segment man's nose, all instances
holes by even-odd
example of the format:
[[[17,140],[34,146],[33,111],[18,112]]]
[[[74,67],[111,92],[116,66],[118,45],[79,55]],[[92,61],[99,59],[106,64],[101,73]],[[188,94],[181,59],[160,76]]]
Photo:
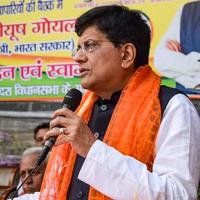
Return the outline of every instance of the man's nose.
[[[23,180],[23,182],[26,178],[27,179],[25,183],[32,183],[33,181],[32,174],[29,178],[28,176],[31,174],[27,173],[26,174],[26,175]]]
[[[87,58],[87,57],[85,53],[80,49],[74,54],[76,55],[73,55],[73,59],[74,61],[80,63],[78,62],[82,62],[88,59]]]

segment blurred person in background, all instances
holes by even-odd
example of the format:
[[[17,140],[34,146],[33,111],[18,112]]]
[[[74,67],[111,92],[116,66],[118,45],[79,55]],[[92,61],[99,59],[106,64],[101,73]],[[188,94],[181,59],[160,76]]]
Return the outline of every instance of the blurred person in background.
[[[38,125],[34,128],[34,139],[36,143],[37,146],[42,146],[43,139],[45,134],[46,134],[47,131],[49,131],[49,123],[47,122],[43,122],[45,123],[42,123]]]
[[[42,149],[42,147],[30,147],[23,152],[22,155],[20,163],[20,181],[23,182],[34,168],[38,157]],[[41,185],[43,177],[47,163],[48,157],[46,159],[31,177],[24,183],[23,187],[23,191],[19,196],[26,193],[30,193],[39,192],[40,190]]]

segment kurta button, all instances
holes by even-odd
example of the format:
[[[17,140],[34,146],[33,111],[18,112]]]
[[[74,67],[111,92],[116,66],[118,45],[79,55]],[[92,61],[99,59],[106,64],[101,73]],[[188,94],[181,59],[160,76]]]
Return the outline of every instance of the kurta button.
[[[77,195],[76,195],[78,199],[81,199],[84,195],[84,193],[80,190]]]
[[[99,138],[99,133],[97,132],[94,133],[95,138],[99,139],[97,138]]]
[[[101,109],[102,111],[106,111],[108,107],[106,106],[108,105],[103,104],[102,106],[101,104]]]

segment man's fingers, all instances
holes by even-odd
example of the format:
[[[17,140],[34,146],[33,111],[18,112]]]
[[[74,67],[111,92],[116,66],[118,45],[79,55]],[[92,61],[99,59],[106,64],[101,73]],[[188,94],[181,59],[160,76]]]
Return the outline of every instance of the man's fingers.
[[[180,52],[181,50],[181,48],[180,43],[174,40],[168,40],[166,44],[166,45],[168,49],[173,51]]]
[[[69,143],[68,137],[69,139],[68,135],[60,135],[57,139],[55,145],[55,146],[60,145],[66,143],[64,144]]]
[[[55,118],[59,116],[65,116],[63,117],[72,116],[74,113],[72,111],[67,108],[61,108],[63,109],[59,109],[55,111],[52,115],[52,118]]]
[[[44,139],[44,141],[53,136],[57,136],[60,135],[59,130],[58,128],[54,128],[50,130],[45,134]]]
[[[72,118],[64,116],[59,116],[55,118],[50,122],[50,129],[53,129],[55,127],[65,127],[71,123],[72,119]]]

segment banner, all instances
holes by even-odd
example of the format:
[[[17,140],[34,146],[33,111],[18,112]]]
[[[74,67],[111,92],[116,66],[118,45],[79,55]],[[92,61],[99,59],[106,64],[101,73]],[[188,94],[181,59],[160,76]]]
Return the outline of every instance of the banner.
[[[72,60],[71,54],[77,43],[77,37],[74,32],[74,26],[76,18],[84,12],[89,9],[96,6],[112,4],[122,4],[131,8],[142,10],[151,19],[152,35],[150,58],[150,63],[154,68],[152,60],[156,46],[162,36],[168,27],[178,8],[185,3],[190,1],[184,0],[123,0],[119,1],[105,0],[26,0],[15,1],[11,0],[1,0],[0,3],[0,101],[35,101],[39,100],[43,101],[58,100],[62,98],[70,88],[75,87],[81,90],[79,75],[79,65]]]

